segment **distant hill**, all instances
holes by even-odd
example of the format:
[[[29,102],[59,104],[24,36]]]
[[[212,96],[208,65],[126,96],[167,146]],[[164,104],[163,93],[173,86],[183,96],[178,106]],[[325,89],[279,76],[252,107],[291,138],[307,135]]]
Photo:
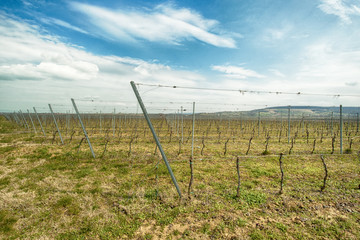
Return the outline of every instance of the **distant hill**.
[[[212,118],[219,118],[220,116],[224,118],[237,118],[240,116],[252,118],[258,117],[259,111],[262,118],[267,117],[286,117],[288,113],[289,106],[280,106],[276,107],[271,107],[260,109],[253,110],[249,111],[233,112],[227,111],[223,112],[211,113],[201,113],[200,116],[208,117]],[[291,117],[303,117],[301,116],[308,117],[329,117],[333,113],[334,117],[339,115],[340,110],[339,107],[330,107],[308,106],[291,106],[290,109]],[[360,113],[360,107],[343,107],[343,112],[344,116],[349,116],[356,117],[356,113]]]

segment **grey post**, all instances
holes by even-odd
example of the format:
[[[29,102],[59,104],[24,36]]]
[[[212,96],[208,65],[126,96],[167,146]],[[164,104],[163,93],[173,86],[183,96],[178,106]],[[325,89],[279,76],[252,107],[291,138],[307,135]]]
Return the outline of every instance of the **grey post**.
[[[30,114],[30,111],[27,109],[28,114],[32,124],[34,131],[35,135],[37,133],[34,123]]]
[[[183,106],[181,106],[181,141],[183,144]]]
[[[56,119],[51,106],[52,105],[48,104],[50,110],[53,117],[54,122],[56,127],[59,134],[59,136],[61,140],[62,144],[64,144],[61,134],[60,130],[57,123]]]
[[[174,117],[174,132],[175,130],[174,134],[176,132],[177,128],[177,115],[175,110]]]
[[[115,120],[115,107],[114,109],[113,118],[112,118],[113,132],[113,138],[115,135],[115,123],[116,125]]]
[[[33,109],[37,118],[42,131],[45,137],[46,137],[46,135],[41,122],[36,110],[34,106]]]
[[[331,136],[333,136],[333,114],[334,114],[332,111],[331,116]]]
[[[27,129],[29,129],[29,126],[26,120],[24,115],[20,109],[20,113],[22,117],[25,124],[24,124]]]
[[[156,143],[168,170],[169,173],[178,193],[178,194],[181,199],[181,192],[176,180],[176,179],[172,171],[171,167],[168,162],[167,158],[160,142],[157,136],[147,112],[147,111],[144,104],[143,103],[140,95],[138,91],[134,82],[132,80],[130,83],[138,101],[141,108],[143,112],[144,116],[153,135],[154,139]]]
[[[102,122],[101,113],[101,109],[99,114],[100,128],[100,133],[102,133]]]
[[[66,128],[68,132],[70,129],[70,110],[66,112],[68,112],[66,115]]]
[[[340,154],[343,154],[343,122],[342,109],[342,105],[340,105]]]
[[[21,123],[18,118],[16,113],[14,110],[13,116],[15,120],[18,125],[21,125]]]
[[[177,110],[177,123],[178,121],[177,126],[177,137],[179,135],[180,123],[180,115],[179,117],[180,113],[179,115],[179,110]]]
[[[81,119],[79,112],[75,103],[74,99],[71,98],[72,103],[74,108],[77,115],[82,128],[85,136],[87,140],[89,146],[92,154],[95,160],[95,155],[89,138],[84,125]]]
[[[290,142],[290,129],[291,131],[290,126],[290,111],[291,107],[289,105],[288,110],[288,145]]]
[[[359,113],[357,113],[356,117],[357,115],[357,127],[356,130],[357,128],[356,133],[358,133],[359,129]]]
[[[193,109],[192,124],[192,140],[191,155],[191,159],[193,159],[194,145],[194,139],[195,123],[195,102],[193,102]]]
[[[260,134],[260,126],[261,122],[260,117],[260,110],[258,113],[258,138]]]

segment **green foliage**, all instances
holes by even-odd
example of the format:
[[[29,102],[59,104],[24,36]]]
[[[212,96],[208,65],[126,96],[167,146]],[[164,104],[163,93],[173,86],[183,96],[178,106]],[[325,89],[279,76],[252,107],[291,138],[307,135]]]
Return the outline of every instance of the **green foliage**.
[[[275,172],[271,169],[257,168],[253,168],[249,171],[251,171],[252,176],[258,178],[264,176],[270,177],[268,176],[270,176]]]
[[[256,230],[252,231],[249,235],[250,239],[253,240],[261,240],[265,239],[265,238],[260,231],[261,230]]]
[[[287,231],[288,227],[281,223],[277,223],[275,224],[277,228],[281,231],[285,233]]]
[[[10,232],[14,231],[13,226],[17,221],[18,220],[14,217],[14,213],[9,212],[11,211],[4,210],[0,210],[0,232],[7,234],[12,233]]]
[[[200,228],[200,232],[204,234],[209,234],[210,232],[210,228],[211,228],[209,223],[207,223],[203,224],[204,225]]]
[[[345,155],[346,154],[352,154],[353,151],[351,150],[353,149],[347,148],[344,150]]]
[[[264,193],[252,190],[243,190],[241,191],[240,192],[240,199],[244,201],[251,207],[258,206],[262,204],[266,203],[266,196]]]
[[[241,218],[238,218],[236,221],[236,225],[240,227],[245,227],[247,225],[247,221]]]
[[[0,178],[0,189],[4,188],[5,187],[10,184],[11,180],[10,181],[10,177],[7,176],[7,177]]]
[[[80,210],[81,210],[79,206],[76,203],[73,197],[65,195],[66,196],[62,196],[54,205],[55,212],[56,211],[60,211],[65,210],[66,214],[72,215],[76,215],[79,214]]]
[[[160,130],[165,150],[183,195],[180,201],[163,161],[155,168],[160,156],[154,153],[153,136],[142,137],[143,130],[138,126],[139,138],[134,142],[131,158],[127,157],[128,145],[125,139],[132,135],[135,122],[129,118],[126,128],[122,128],[121,138],[111,136],[104,159],[94,159],[84,145],[78,153],[77,147],[82,136],[75,134],[73,141],[69,143],[69,134],[64,133],[65,145],[51,144],[51,135],[46,139],[40,134],[35,135],[19,131],[0,135],[0,143],[11,142],[11,144],[0,144],[0,185],[2,205],[0,212],[0,239],[37,239],[41,238],[62,239],[154,239],[167,237],[171,239],[233,238],[266,239],[360,239],[359,215],[355,206],[359,205],[357,172],[359,160],[355,154],[328,156],[326,162],[332,177],[324,194],[317,191],[323,177],[323,168],[319,157],[307,155],[302,156],[286,155],[286,190],[281,196],[277,195],[279,175],[278,157],[261,155],[263,149],[262,138],[265,134],[260,133],[251,146],[252,157],[240,157],[240,196],[236,197],[237,175],[234,155],[245,152],[253,129],[251,120],[244,121],[241,135],[237,127],[239,122],[230,122],[230,127],[219,126],[223,137],[234,136],[226,156],[222,156],[223,144],[217,144],[216,126],[212,126],[208,137],[204,133],[211,123],[199,119],[197,134],[205,135],[206,150],[200,161],[199,152],[201,148],[195,148],[194,169],[194,180],[190,201],[186,193],[189,181],[189,165],[190,143],[185,140],[182,146],[183,155],[177,156],[178,143],[174,134],[172,142],[168,143],[167,124]],[[104,150],[104,136],[94,133],[89,133],[97,157]],[[296,143],[296,150],[301,154],[309,152],[305,136],[299,133]],[[271,151],[287,152],[289,147],[282,139],[280,144],[274,140],[271,144]],[[318,142],[317,148],[320,153],[331,148],[331,140],[324,136],[323,143]],[[319,129],[323,126],[311,121],[309,129]],[[354,151],[360,146],[358,141],[353,142]],[[90,120],[89,126],[99,124]],[[278,134],[275,127],[270,134]],[[264,120],[268,129],[272,126]],[[318,137],[315,132],[311,137]]]
[[[270,155],[272,153],[270,151],[266,150],[265,150],[260,154],[263,155]]]
[[[15,149],[16,151],[16,146],[7,146],[3,147],[0,147],[0,154],[2,154],[14,151]]]

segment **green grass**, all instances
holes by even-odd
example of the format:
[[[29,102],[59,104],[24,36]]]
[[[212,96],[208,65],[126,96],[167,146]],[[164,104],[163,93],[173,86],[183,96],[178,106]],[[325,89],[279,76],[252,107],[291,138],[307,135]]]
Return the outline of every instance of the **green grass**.
[[[14,213],[12,213],[9,211],[4,210],[0,210],[0,232],[1,232],[6,235],[8,235],[14,231],[13,225],[17,222],[17,220],[14,216]]]
[[[189,200],[188,187],[190,177],[189,158],[191,151],[191,141],[182,143],[182,154],[178,155],[178,139],[174,134],[170,143],[165,121],[160,137],[183,197],[179,199],[165,164],[158,153],[154,155],[155,146],[150,133],[143,137],[143,130],[138,131],[139,137],[132,145],[132,155],[128,157],[128,144],[135,121],[122,128],[122,138],[109,136],[110,142],[103,158],[93,159],[87,145],[83,143],[79,152],[77,147],[82,137],[81,132],[74,135],[72,142],[68,144],[71,131],[63,136],[66,144],[61,146],[58,141],[52,144],[50,132],[48,138],[28,133],[15,125],[5,122],[0,116],[0,126],[10,126],[0,137],[0,239],[37,239],[41,238],[58,239],[185,239],[216,239],[220,238],[267,239],[360,239],[360,228],[358,207],[360,203],[359,180],[359,159],[355,153],[360,147],[360,142],[353,141],[353,153],[341,155],[325,155],[325,161],[328,166],[329,176],[325,191],[319,192],[325,172],[319,155],[308,155],[312,143],[306,144],[306,138],[296,140],[292,154],[282,156],[285,178],[283,194],[279,195],[280,180],[279,155],[263,155],[265,134],[261,133],[259,138],[255,137],[250,152],[251,156],[244,156],[253,127],[252,121],[244,122],[242,134],[234,128],[235,139],[228,142],[227,155],[223,155],[224,142],[230,137],[227,124],[219,127],[222,134],[219,144],[215,120],[205,144],[204,155],[200,156],[201,138],[210,122],[199,123],[196,135],[193,167],[194,179]],[[272,154],[286,153],[289,148],[286,135],[280,144],[275,137],[270,139],[269,150]],[[96,155],[100,156],[104,149],[105,129],[102,135],[89,133]],[[324,139],[324,143],[317,142],[317,151],[330,151],[331,139]],[[240,155],[240,192],[237,198],[237,184],[236,159]],[[310,127],[315,129],[324,125],[314,122]],[[270,129],[271,125],[264,120],[263,124]],[[189,128],[185,128],[187,138]]]

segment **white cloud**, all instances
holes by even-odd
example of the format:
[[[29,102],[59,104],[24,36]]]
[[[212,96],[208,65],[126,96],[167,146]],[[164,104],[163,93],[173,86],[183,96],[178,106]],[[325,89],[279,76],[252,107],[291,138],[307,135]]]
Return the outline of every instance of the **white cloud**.
[[[287,37],[291,37],[292,39],[292,36],[290,36],[291,30],[292,32],[293,27],[291,24],[287,23],[283,23],[282,26],[277,27],[279,28],[266,28],[263,34],[263,39],[266,41],[270,42],[283,40],[287,38]]]
[[[46,24],[51,25],[55,24],[56,25],[70,29],[74,31],[77,31],[85,34],[89,34],[88,32],[78,27],[72,25],[67,22],[64,21],[59,19],[48,17],[50,18],[40,18],[41,21]]]
[[[351,17],[352,15],[356,16],[360,16],[360,6],[356,6],[356,4],[360,5],[358,1],[349,1],[352,2],[354,3],[352,4],[347,3],[348,1],[342,0],[319,0],[322,2],[319,6],[320,9],[327,14],[335,15],[339,17],[344,23],[348,24],[352,23]]]
[[[129,11],[118,9],[110,9],[82,3],[72,2],[70,5],[72,9],[80,12],[88,17],[90,22],[97,28],[98,33],[107,38],[116,41],[128,41],[147,40],[153,42],[162,42],[170,44],[179,44],[184,41],[195,39],[218,47],[235,48],[236,44],[234,39],[228,36],[215,33],[214,30],[220,24],[215,20],[207,19],[196,12],[185,8],[177,9],[169,5],[162,4],[149,11]]]
[[[315,43],[307,47],[304,52],[300,63],[299,64],[299,70],[293,75],[294,81],[302,84],[302,88],[306,91],[319,91],[328,93],[347,94],[357,94],[360,90],[358,86],[360,73],[359,65],[360,63],[360,51],[339,49],[337,46],[325,41],[320,41],[322,42]]]
[[[218,66],[212,66],[212,70],[218,71],[224,73],[226,77],[239,79],[254,78],[262,78],[266,77],[252,70],[236,66],[222,66],[216,65]]]
[[[267,70],[275,75],[275,76],[283,78],[286,77],[285,74],[284,74],[280,71],[276,69],[269,69]]]
[[[79,98],[90,96],[97,96],[102,100],[119,101],[114,105],[130,107],[132,112],[136,103],[129,81],[148,83],[195,86],[197,82],[204,82],[204,77],[194,72],[177,70],[165,65],[131,58],[114,56],[96,56],[79,47],[65,44],[57,37],[43,34],[39,28],[7,15],[0,13],[0,32],[3,33],[0,37],[0,90],[0,109],[5,109],[24,106],[28,108],[33,105],[50,103],[63,104],[69,102],[70,97]],[[170,98],[179,95],[179,93],[162,92],[162,96],[155,96],[156,99]],[[126,105],[120,101],[127,101]]]
[[[297,66],[298,70],[287,69],[287,65],[278,69],[268,69],[276,76],[265,76],[253,70],[234,65],[212,66],[212,70],[219,72],[221,76],[214,76],[211,80],[196,72],[179,70],[163,64],[134,58],[114,56],[98,56],[88,52],[83,48],[63,43],[60,38],[46,34],[37,26],[31,25],[22,20],[0,13],[0,110],[14,110],[45,106],[38,111],[48,111],[46,103],[52,103],[55,111],[66,111],[72,109],[70,98],[81,99],[95,99],[95,102],[78,102],[80,111],[112,111],[114,107],[123,112],[134,112],[137,108],[137,103],[129,83],[131,81],[153,84],[230,89],[257,90],[265,91],[314,92],[353,94],[360,92],[359,76],[360,52],[354,51],[343,51],[328,43],[320,43],[309,46],[304,53],[301,61]],[[182,105],[193,101],[197,103],[196,111],[218,111],[251,109],[277,105],[337,105],[341,103],[345,105],[352,105],[358,99],[333,99],[311,96],[276,95],[232,92],[219,92],[174,88],[163,88],[140,86],[139,90],[150,112],[174,112],[182,106],[191,109],[191,104]],[[286,78],[281,78],[283,68],[286,69]],[[106,103],[109,108],[105,110],[101,107]],[[179,104],[172,104],[168,102],[182,102]],[[184,12],[184,16],[177,17],[188,18]],[[201,23],[204,25],[212,23]]]

